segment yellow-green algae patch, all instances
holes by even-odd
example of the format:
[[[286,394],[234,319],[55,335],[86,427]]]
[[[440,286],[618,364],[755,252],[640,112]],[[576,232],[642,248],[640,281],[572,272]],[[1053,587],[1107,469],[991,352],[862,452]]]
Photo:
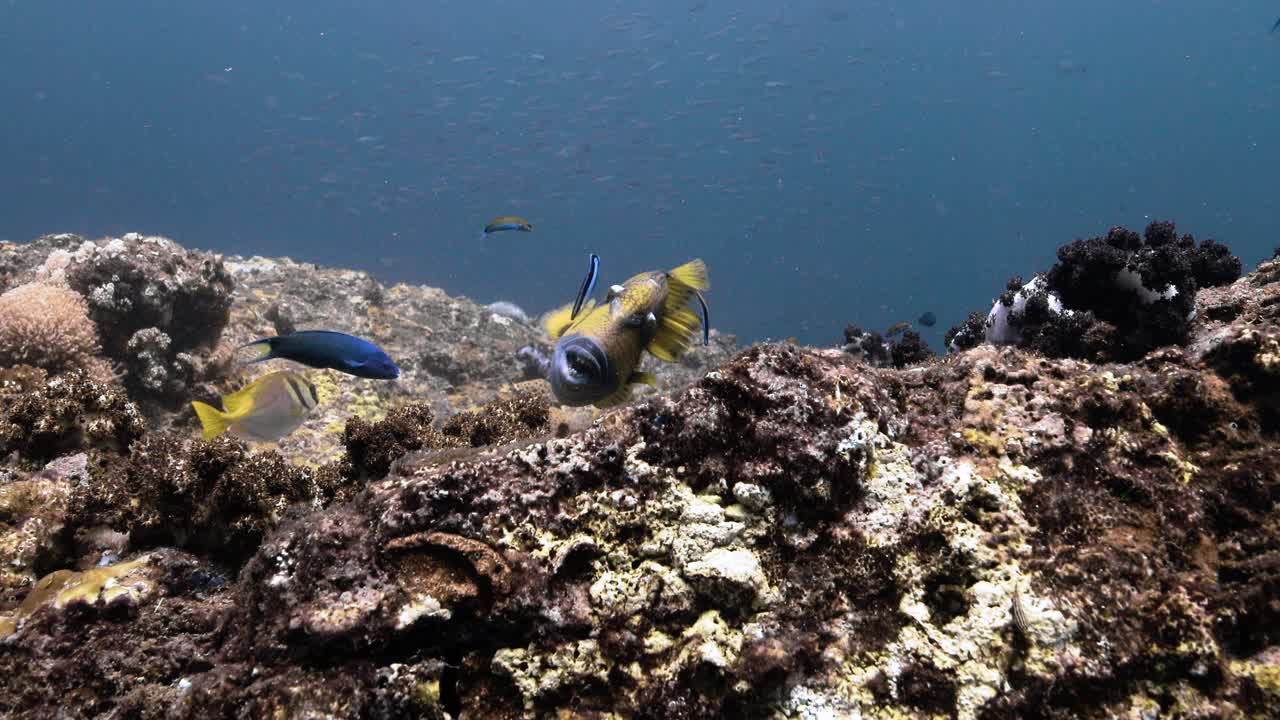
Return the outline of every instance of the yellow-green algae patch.
[[[11,634],[42,607],[62,608],[76,602],[92,605],[107,605],[123,597],[139,599],[154,591],[155,583],[148,575],[150,556],[144,556],[132,561],[85,571],[59,570],[45,576],[38,581],[16,611],[7,616],[0,615],[0,637]]]

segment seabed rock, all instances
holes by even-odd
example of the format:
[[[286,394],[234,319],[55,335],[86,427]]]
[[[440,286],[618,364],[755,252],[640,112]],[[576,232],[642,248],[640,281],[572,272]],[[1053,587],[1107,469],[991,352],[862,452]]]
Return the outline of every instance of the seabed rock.
[[[207,443],[150,433],[126,455],[114,445],[86,449],[84,462],[15,465],[0,487],[65,477],[72,490],[38,518],[29,499],[0,504],[0,520],[16,534],[49,518],[83,530],[96,518],[128,539],[101,567],[53,568],[24,597],[9,591],[0,606],[0,714],[40,716],[522,718],[1275,717],[1280,695],[1280,263],[1272,260],[1232,284],[1199,290],[1185,345],[1155,348],[1132,362],[1102,364],[986,344],[908,369],[876,368],[845,352],[767,343],[742,351],[689,386],[603,414],[576,431],[527,386],[493,392],[494,402],[437,423],[433,400],[343,424],[337,460],[313,471],[229,441]],[[233,273],[271,272],[257,260],[232,263]],[[107,468],[122,471],[97,486],[86,480]],[[256,467],[276,481],[251,484]],[[243,504],[236,487],[261,491]],[[394,288],[378,302],[394,307]]]

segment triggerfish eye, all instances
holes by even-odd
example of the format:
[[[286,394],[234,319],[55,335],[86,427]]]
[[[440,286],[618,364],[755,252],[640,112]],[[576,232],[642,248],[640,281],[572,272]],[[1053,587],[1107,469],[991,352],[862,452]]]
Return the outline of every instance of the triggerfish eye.
[[[617,390],[617,381],[608,357],[603,347],[593,339],[579,336],[567,338],[557,345],[550,364],[548,379],[556,396],[562,404],[573,406],[591,405]]]

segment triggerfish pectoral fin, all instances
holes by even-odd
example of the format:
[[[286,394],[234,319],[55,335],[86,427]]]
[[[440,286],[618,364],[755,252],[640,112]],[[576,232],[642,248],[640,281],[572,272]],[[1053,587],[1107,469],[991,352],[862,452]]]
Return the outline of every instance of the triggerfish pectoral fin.
[[[679,308],[664,315],[658,329],[646,349],[657,358],[666,362],[675,362],[691,348],[693,338],[697,331],[699,324],[698,316],[687,308]]]
[[[202,425],[203,436],[204,440],[210,440],[222,434],[228,428],[230,421],[226,414],[207,404],[197,401],[192,401],[192,405]]]
[[[705,262],[697,258],[668,272],[668,292],[664,304],[661,322],[647,349],[651,354],[667,362],[674,362],[691,347],[693,337],[699,326],[699,318],[686,307],[693,295],[701,296],[701,292],[710,288]],[[704,338],[708,331],[704,329]]]
[[[582,309],[584,303],[591,295],[597,282],[599,269],[599,257],[593,253],[590,256],[589,272],[584,279],[574,303],[572,309],[570,316],[571,321],[576,318],[579,313]]]

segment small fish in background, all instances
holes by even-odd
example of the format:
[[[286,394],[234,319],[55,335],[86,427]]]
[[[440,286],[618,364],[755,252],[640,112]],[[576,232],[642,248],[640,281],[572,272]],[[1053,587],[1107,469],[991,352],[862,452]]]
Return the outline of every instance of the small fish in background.
[[[1271,28],[1271,33],[1277,33],[1280,29],[1280,19],[1277,19]]]
[[[397,379],[400,373],[399,368],[387,354],[375,345],[357,337],[334,331],[314,330],[304,330],[285,335],[260,339],[242,346],[238,350],[253,348],[263,351],[252,363],[273,359],[287,359],[313,368],[330,369],[364,378],[375,379]]]
[[[483,237],[497,232],[508,231],[533,232],[533,224],[522,218],[514,216],[500,216],[491,220],[485,227],[483,231]]]
[[[933,327],[937,321],[936,315],[932,311],[927,311],[920,316],[917,320],[918,324],[925,327]]]
[[[211,440],[229,429],[239,435],[263,442],[275,442],[299,428],[310,412],[318,403],[318,396],[314,385],[301,375],[288,371],[277,371],[263,376],[240,390],[222,398],[223,411],[198,401],[191,403],[202,425],[204,440]]]
[[[1064,74],[1085,73],[1088,71],[1088,65],[1078,62],[1070,58],[1062,58],[1057,61],[1056,65],[1057,71]]]
[[[627,401],[635,384],[657,385],[655,375],[638,370],[642,355],[646,351],[665,362],[674,362],[689,350],[699,328],[699,317],[686,306],[696,297],[704,314],[701,321],[704,344],[709,338],[709,312],[702,292],[710,287],[705,264],[700,260],[694,260],[669,271],[655,271],[638,274],[621,285],[612,286],[603,305],[585,297],[593,283],[590,276],[583,283],[575,302],[549,313],[543,322],[549,335],[556,343],[546,377],[557,400],[563,405],[609,407]],[[574,319],[574,307],[580,308],[581,315]],[[597,270],[598,264],[593,261],[591,274]]]
[[[885,332],[885,336],[891,338],[896,336],[911,328],[912,327],[910,322],[903,321],[896,323],[888,328]]]

